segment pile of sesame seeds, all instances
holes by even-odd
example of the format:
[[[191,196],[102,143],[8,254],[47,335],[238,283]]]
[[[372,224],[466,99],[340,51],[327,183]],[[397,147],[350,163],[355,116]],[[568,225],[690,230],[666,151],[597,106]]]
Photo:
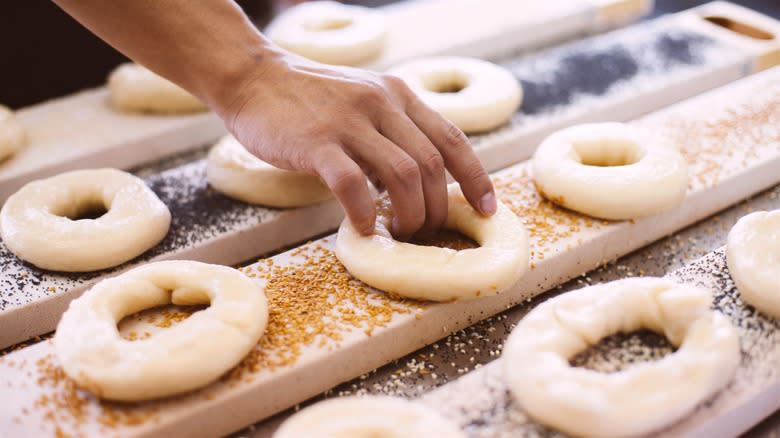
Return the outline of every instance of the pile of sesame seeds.
[[[664,123],[660,124],[651,117],[650,127],[656,130],[660,126],[661,137],[679,147],[689,166],[689,188],[693,190],[715,186],[723,179],[748,167],[766,155],[775,154],[780,150],[780,82],[775,81],[759,89],[740,90],[754,97],[750,101],[742,100],[732,104],[714,105],[710,102],[706,109],[721,107],[725,108],[715,114],[701,119],[666,113]],[[729,97],[725,96],[723,102],[728,102]]]
[[[326,242],[308,244],[294,250],[289,255],[294,258],[289,264],[277,265],[273,259],[266,259],[242,269],[246,275],[266,281],[266,295],[269,301],[269,324],[257,347],[226,377],[232,381],[244,378],[251,378],[251,374],[263,369],[271,370],[294,364],[305,346],[337,347],[345,331],[357,329],[370,336],[375,329],[386,326],[396,314],[411,314],[420,312],[425,308],[422,304],[389,296],[371,289],[350,275],[336,257],[334,253],[321,244]]]

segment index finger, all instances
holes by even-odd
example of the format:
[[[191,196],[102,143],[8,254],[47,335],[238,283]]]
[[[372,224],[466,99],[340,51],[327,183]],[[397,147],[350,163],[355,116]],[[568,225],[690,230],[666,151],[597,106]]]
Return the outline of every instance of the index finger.
[[[459,182],[466,198],[475,209],[484,215],[489,216],[496,212],[497,207],[494,189],[487,172],[474,151],[466,135],[451,122],[431,109],[415,96],[411,96],[406,108],[407,114],[440,152],[447,168],[455,180]]]

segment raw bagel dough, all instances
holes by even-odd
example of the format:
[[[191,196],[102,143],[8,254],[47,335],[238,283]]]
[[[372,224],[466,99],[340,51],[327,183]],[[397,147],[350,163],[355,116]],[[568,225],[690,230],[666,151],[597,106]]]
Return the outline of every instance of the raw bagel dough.
[[[14,154],[26,144],[26,135],[24,129],[10,109],[0,104],[0,163]]]
[[[478,133],[492,130],[506,123],[518,109],[522,100],[522,87],[509,71],[497,65],[477,59],[456,57],[432,57],[410,61],[390,69],[387,73],[400,77],[427,105],[447,118],[465,133]]]
[[[120,170],[107,168],[66,172],[52,177],[28,183],[6,200],[0,212],[0,235],[8,249],[20,258],[40,268],[68,272],[85,272],[113,267],[134,258],[159,243],[167,233],[171,218],[168,208],[141,179]],[[71,220],[97,208],[105,208],[106,213],[95,219]]]
[[[632,219],[655,214],[672,208],[680,204],[684,198],[688,183],[687,162],[678,150],[652,139],[652,134],[639,132],[632,126],[620,123],[580,124],[557,132],[548,137],[539,147],[532,160],[533,174],[538,190],[551,201],[568,208],[594,217],[613,220]]]
[[[282,424],[272,438],[306,438],[310,437],[329,438],[415,438],[431,437],[466,438],[464,434],[451,422],[442,417],[436,412],[419,403],[385,396],[358,397],[354,396],[326,400],[313,405],[297,413]]]
[[[264,331],[268,320],[268,310],[264,287],[233,268],[190,261],[164,261],[148,264],[128,271],[116,277],[101,281],[79,298],[71,302],[58,325],[54,341],[55,350],[66,374],[80,385],[102,398],[123,401],[136,401],[178,394],[199,388],[215,380],[237,364],[257,343]],[[177,325],[148,339],[133,341],[122,339],[116,325],[124,317],[145,309],[170,303],[184,305],[211,304],[209,308],[195,313]]]
[[[295,207],[308,205],[320,202],[332,197],[332,193],[319,177],[310,174],[279,169],[252,155],[233,136],[226,136],[211,149],[207,162],[207,177],[211,185],[218,191],[232,198],[249,203],[275,207]]]
[[[365,63],[377,57],[383,50],[386,34],[386,22],[379,11],[360,6],[346,5],[331,1],[316,1],[297,5],[280,14],[267,28],[265,34],[274,42],[285,49],[315,61],[338,65],[357,65]]]
[[[697,405],[724,387],[731,379],[740,361],[740,347],[737,333],[725,316],[710,309],[712,298],[710,291],[660,278],[633,278],[588,287],[550,299],[532,310],[518,325],[507,340],[502,357],[505,378],[511,393],[529,415],[538,421],[572,435],[612,437],[644,435],[663,427],[687,414]],[[570,366],[569,359],[604,337],[619,332],[631,332],[642,328],[663,333],[678,350],[656,362],[637,364],[621,371],[609,374]]]
[[[108,86],[110,93],[110,101],[114,107],[125,112],[140,113],[179,114],[206,111],[208,108],[204,103],[184,89],[140,65],[131,63],[126,63],[119,66],[109,75]]]
[[[727,244],[727,262],[730,273],[744,302],[753,306],[761,312],[772,317],[780,319],[780,209],[769,212],[755,212],[741,218],[729,232]]]
[[[388,229],[392,219],[389,205],[379,209],[374,235],[364,236],[355,230],[348,219],[343,220],[338,233],[335,252],[338,258],[352,275],[371,286],[384,291],[415,299],[438,301],[449,301],[457,299],[468,299],[497,294],[514,285],[528,267],[529,252],[526,229],[520,219],[507,207],[499,202],[496,214],[491,217],[483,217],[469,205],[457,184],[451,184],[449,188],[447,228],[457,230],[477,241],[481,247],[457,251],[452,249],[417,245],[395,240]]]

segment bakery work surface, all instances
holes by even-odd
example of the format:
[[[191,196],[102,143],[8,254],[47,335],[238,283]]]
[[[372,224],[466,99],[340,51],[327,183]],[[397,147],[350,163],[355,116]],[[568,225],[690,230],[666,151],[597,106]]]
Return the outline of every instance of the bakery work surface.
[[[278,249],[335,229],[342,216],[335,202],[284,210],[250,206],[224,197],[208,186],[205,161],[184,155],[184,164],[156,163],[137,171],[174,216],[168,236],[157,246],[127,265],[87,274],[64,274],[37,270],[1,247],[0,278],[11,292],[0,297],[0,346],[26,341],[0,353],[0,395],[11,403],[0,404],[0,436],[233,436],[270,437],[291,414],[318,399],[354,395],[381,394],[407,398],[435,417],[471,437],[557,436],[560,432],[536,422],[510,393],[503,377],[501,354],[510,331],[533,309],[556,295],[594,283],[639,276],[661,276],[700,287],[712,294],[714,309],[722,313],[738,333],[742,359],[732,361],[736,370],[719,392],[658,432],[666,436],[730,437],[745,433],[758,437],[780,431],[776,421],[758,425],[780,407],[780,325],[743,302],[729,274],[723,243],[736,220],[752,211],[780,209],[780,71],[780,45],[736,37],[718,16],[725,15],[775,32],[776,21],[724,3],[714,3],[703,8],[632,27],[609,35],[585,39],[527,56],[499,62],[524,85],[528,104],[500,131],[472,138],[477,152],[490,168],[502,207],[517,214],[523,249],[527,239],[529,260],[517,284],[468,290],[478,298],[463,302],[445,293],[440,303],[414,301],[374,289],[342,258],[341,234],[322,237],[291,250]],[[153,260],[183,257],[239,266],[247,282],[263,288],[268,301],[268,328],[248,343],[250,351],[236,367],[199,390],[152,401],[108,402],[77,386],[61,354],[62,332],[54,342],[43,333],[52,329],[71,300],[100,279]],[[624,126],[678,149],[690,179],[679,186],[681,203],[651,215],[624,221],[597,220],[557,206],[570,200],[559,197],[544,198],[533,162],[524,162],[545,135],[575,123],[600,120],[629,121]],[[674,352],[679,342],[648,331],[611,335],[569,359],[575,369],[611,373],[643,361],[647,365]],[[125,345],[148,345],[186,326],[205,314],[201,299],[134,314],[119,321],[116,341]],[[455,237],[441,239],[455,249],[474,245]],[[554,74],[568,66],[572,72],[599,72],[593,76]],[[257,260],[259,254],[276,250],[275,255]],[[641,2],[623,2],[630,10]]]
[[[57,430],[96,435],[108,427],[125,436],[168,436],[174,433],[215,435],[227,433],[273,414],[485,318],[523,302],[574,277],[726,208],[742,199],[779,184],[780,146],[777,142],[778,97],[780,93],[780,69],[773,69],[633,121],[632,125],[653,132],[681,148],[688,161],[691,178],[687,196],[680,206],[662,213],[633,221],[611,222],[590,219],[559,208],[540,199],[528,174],[528,163],[521,163],[494,174],[499,199],[520,215],[529,231],[531,250],[530,268],[517,285],[498,295],[464,302],[431,304],[401,300],[374,291],[348,275],[333,254],[335,240],[333,235],[242,268],[245,273],[269,284],[270,324],[265,336],[244,361],[224,379],[188,395],[153,402],[129,405],[105,404],[78,390],[62,373],[49,341],[11,352],[0,362],[0,385],[17,403],[0,406],[0,425],[15,435]],[[141,315],[126,325],[127,336],[151,336],[158,324]]]

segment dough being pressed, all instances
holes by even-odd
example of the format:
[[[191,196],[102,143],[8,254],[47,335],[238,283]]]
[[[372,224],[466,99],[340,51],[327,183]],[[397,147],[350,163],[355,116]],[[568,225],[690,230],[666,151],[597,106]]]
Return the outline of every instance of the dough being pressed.
[[[55,352],[66,374],[84,388],[102,398],[121,401],[136,401],[163,397],[190,391],[211,383],[233,367],[255,346],[265,330],[268,318],[268,310],[264,287],[233,268],[190,261],[164,261],[148,264],[128,271],[118,276],[101,281],[79,298],[73,301],[59,322],[54,339]],[[197,312],[175,326],[146,339],[133,341],[122,339],[116,325],[124,317],[145,309],[170,303],[184,305],[210,304],[209,308]]]
[[[248,203],[283,208],[304,206],[324,201],[332,197],[332,193],[318,176],[305,173],[279,169],[251,154],[233,136],[225,136],[210,151],[207,162],[207,177],[210,184],[218,191],[232,198]]]
[[[0,163],[13,155],[26,144],[26,135],[23,127],[16,117],[12,110],[0,104]]]
[[[533,176],[539,191],[552,202],[592,217],[613,220],[626,220],[656,214],[679,205],[685,197],[688,183],[687,163],[681,153],[672,147],[654,140],[652,133],[644,133],[629,125],[621,123],[598,123],[578,125],[557,132],[548,137],[538,148],[532,160]]]
[[[182,88],[142,66],[134,63],[126,63],[119,66],[109,75],[108,82],[111,104],[120,111],[132,113],[182,114],[205,111],[209,108],[200,100]]]
[[[731,276],[737,287],[742,300],[768,316],[780,319],[780,209],[768,212],[755,212],[742,217],[729,232],[727,243],[727,263]]]
[[[171,216],[167,207],[142,180],[128,173],[115,169],[107,168],[72,171],[28,183],[7,199],[0,212],[0,236],[10,251],[20,258],[40,268],[57,271],[84,272],[110,268],[133,259],[159,243],[168,232]],[[105,210],[105,214],[94,219],[78,219],[86,213]]]
[[[509,208],[499,202],[497,211],[492,217],[485,217],[476,212],[468,203],[457,184],[450,184],[448,192],[448,217],[445,224],[446,228],[456,230],[474,239],[481,247],[457,251],[452,249],[417,245],[395,240],[389,231],[392,217],[388,204],[378,210],[374,235],[364,236],[354,229],[348,218],[343,221],[338,232],[335,254],[351,274],[372,287],[406,297],[434,301],[449,301],[459,299],[469,299],[497,294],[514,285],[527,269],[529,256],[527,233],[523,223]]]
[[[272,438],[307,438],[311,437],[328,438],[419,438],[430,437],[465,438],[465,434],[454,424],[420,403],[384,396],[369,396],[361,397],[353,396],[326,400],[304,409],[284,422]]]
[[[522,100],[522,89],[520,84],[510,72],[502,67],[479,59],[456,57],[430,57],[406,62],[390,69],[387,73],[400,77],[427,105],[447,118],[465,133],[477,133],[489,131],[504,125],[517,112]]]
[[[381,12],[363,6],[347,5],[332,1],[316,1],[298,4],[276,17],[266,29],[265,34],[274,42],[283,48],[297,54],[318,62],[337,65],[356,65],[363,64],[379,56],[384,48],[387,26]]]
[[[552,298],[535,308],[519,323],[506,342],[502,358],[506,382],[514,398],[531,417],[546,425],[575,436],[625,437],[649,434],[679,419],[728,384],[741,360],[738,334],[727,318],[720,313],[711,310],[712,296],[707,290],[661,278],[631,278],[592,286]],[[656,362],[636,364],[619,372],[605,373],[570,366],[569,360],[578,353],[599,342],[601,338],[620,332],[629,333],[643,328],[663,333],[678,350]]]

